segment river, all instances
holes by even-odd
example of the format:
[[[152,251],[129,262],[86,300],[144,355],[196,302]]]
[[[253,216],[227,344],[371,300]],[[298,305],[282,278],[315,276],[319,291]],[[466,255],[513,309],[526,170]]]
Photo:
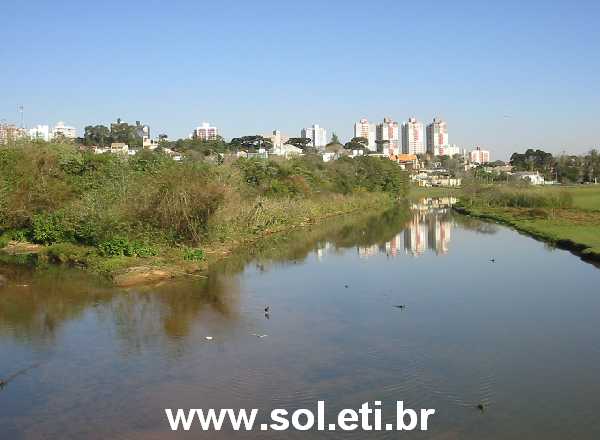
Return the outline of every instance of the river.
[[[193,278],[126,290],[115,288],[78,270],[0,267],[10,282],[0,290],[0,378],[8,382],[0,390],[0,438],[5,439],[335,438],[398,438],[395,432],[233,432],[227,430],[202,434],[199,428],[171,434],[163,408],[203,408],[316,409],[316,401],[325,400],[328,416],[344,408],[359,408],[363,402],[383,401],[384,421],[395,420],[394,401],[403,400],[407,408],[436,408],[427,432],[401,433],[405,439],[600,439],[600,419],[596,413],[600,403],[600,270],[566,251],[555,249],[505,227],[452,214],[447,200],[429,199],[413,206],[381,214],[341,218],[285,236],[278,236],[214,265],[207,278]]]

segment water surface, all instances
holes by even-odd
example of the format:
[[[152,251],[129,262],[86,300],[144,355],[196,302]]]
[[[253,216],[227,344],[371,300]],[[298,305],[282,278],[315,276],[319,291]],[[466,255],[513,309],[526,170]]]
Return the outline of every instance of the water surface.
[[[76,270],[29,270],[3,266],[0,271],[9,277],[9,286],[0,290],[0,377],[13,379],[0,392],[0,439],[49,439],[287,438],[393,438],[397,433],[324,433],[312,432],[260,433],[169,433],[163,408],[314,408],[317,400],[325,400],[330,413],[346,407],[357,408],[365,401],[381,400],[389,409],[397,399],[414,408],[436,408],[428,433],[403,433],[405,438],[462,439],[595,439],[600,437],[600,419],[594,414],[600,403],[600,329],[600,271],[566,251],[557,250],[501,226],[451,214],[442,200],[428,200],[421,204],[380,215],[341,218],[285,237],[276,237],[213,267],[208,279],[194,278],[150,287],[119,290]],[[483,414],[475,408],[480,401],[489,406]],[[268,320],[262,310],[270,305]],[[404,311],[393,307],[405,303]],[[393,421],[393,411],[384,420]]]

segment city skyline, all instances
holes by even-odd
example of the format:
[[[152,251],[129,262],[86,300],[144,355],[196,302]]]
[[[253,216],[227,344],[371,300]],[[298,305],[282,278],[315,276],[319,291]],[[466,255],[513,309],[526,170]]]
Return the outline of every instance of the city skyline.
[[[3,59],[8,60],[0,73],[3,98],[0,103],[0,119],[20,124],[18,106],[23,105],[26,124],[30,127],[49,121],[66,120],[80,132],[93,121],[142,120],[173,138],[185,137],[201,120],[210,120],[229,138],[245,134],[269,132],[274,127],[288,134],[317,122],[346,140],[352,136],[351,122],[364,115],[376,122],[389,115],[399,122],[413,115],[422,122],[438,116],[452,126],[452,143],[464,146],[483,144],[505,160],[512,152],[538,147],[551,152],[581,153],[598,146],[595,130],[600,89],[596,74],[600,61],[592,55],[600,35],[595,23],[600,16],[600,5],[593,1],[555,2],[551,8],[540,2],[505,2],[498,4],[465,1],[451,4],[435,2],[408,9],[395,2],[386,3],[387,16],[366,21],[352,2],[303,3],[280,5],[274,2],[209,4],[182,1],[175,5],[131,1],[126,5],[109,0],[93,10],[77,2],[69,0],[57,4],[34,2],[10,3],[2,8],[6,19],[0,33],[4,38]],[[243,23],[259,15],[270,25],[248,32]],[[319,15],[306,23],[304,12],[313,5],[319,7]],[[157,21],[169,24],[169,33],[149,32]],[[95,54],[110,53],[115,46],[122,52],[109,58]],[[348,25],[361,16],[360,32]],[[197,15],[212,17],[197,27]],[[358,63],[355,54],[363,52],[365,61]],[[69,54],[69,63],[56,53]],[[211,54],[197,58],[196,53]]]

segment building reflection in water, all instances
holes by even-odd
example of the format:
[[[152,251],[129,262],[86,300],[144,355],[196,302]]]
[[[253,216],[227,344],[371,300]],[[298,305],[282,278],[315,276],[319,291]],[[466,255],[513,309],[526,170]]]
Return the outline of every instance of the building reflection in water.
[[[377,243],[370,245],[357,247],[358,255],[362,258],[368,258],[373,256],[382,255],[392,258],[397,257],[403,249],[406,254],[416,257],[425,254],[428,250],[438,255],[443,255],[449,252],[449,244],[452,236],[453,220],[450,212],[451,206],[458,200],[452,196],[442,198],[427,198],[411,205],[411,218],[395,236],[384,243]],[[324,243],[317,251],[317,257],[320,261],[332,247],[330,243]]]

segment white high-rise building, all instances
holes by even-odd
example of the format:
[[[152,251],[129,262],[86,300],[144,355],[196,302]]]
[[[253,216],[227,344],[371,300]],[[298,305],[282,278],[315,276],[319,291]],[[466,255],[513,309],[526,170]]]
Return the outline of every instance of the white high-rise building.
[[[375,125],[370,123],[365,117],[359,120],[361,121],[354,123],[354,137],[361,137],[367,139],[367,148],[372,151],[377,151],[376,136],[376,132]]]
[[[202,122],[201,126],[197,127],[193,132],[191,137],[205,141],[210,140],[215,140],[218,135],[218,131],[217,127],[212,126],[207,122]]]
[[[425,154],[425,149],[423,124],[419,122],[412,116],[408,121],[402,124],[402,149],[404,154]]]
[[[31,139],[49,141],[50,139],[50,130],[48,125],[38,125],[28,130],[28,135]]]
[[[327,141],[326,130],[317,124],[313,124],[311,128],[303,128],[301,131],[301,137],[311,139],[311,143],[314,148],[321,149],[327,145]]]
[[[51,134],[52,138],[63,137],[69,139],[73,139],[77,136],[75,127],[70,126],[66,126],[63,121],[59,121],[53,128]]]
[[[487,150],[482,150],[481,147],[477,146],[469,153],[469,158],[472,163],[479,164],[484,164],[490,162],[490,152]]]
[[[446,146],[440,146],[439,151],[439,155],[442,156],[448,156],[453,157],[453,156],[461,154],[461,148],[456,145],[448,145]]]
[[[426,130],[427,138],[427,153],[437,156],[441,155],[440,150],[448,146],[448,135],[447,124],[445,121],[434,118],[432,123],[428,125]]]
[[[399,124],[390,118],[384,118],[383,123],[376,125],[376,144],[382,144],[383,154],[391,155],[392,154],[396,155],[400,153],[401,149],[400,132]]]

